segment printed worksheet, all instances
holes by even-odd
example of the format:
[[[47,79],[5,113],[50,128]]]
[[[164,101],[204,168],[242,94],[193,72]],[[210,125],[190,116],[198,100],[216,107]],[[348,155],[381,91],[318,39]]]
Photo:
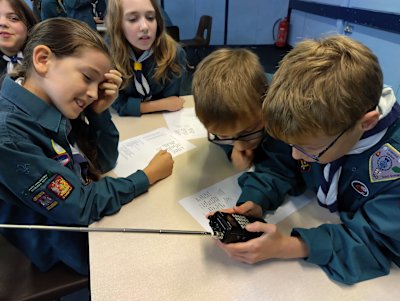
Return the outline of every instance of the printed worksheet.
[[[175,112],[169,112],[163,113],[164,119],[165,119],[169,129],[176,133],[178,135],[186,139],[194,139],[207,137],[207,131],[203,125],[196,116],[194,108],[185,108]]]
[[[240,196],[241,190],[237,182],[237,178],[242,174],[240,173],[215,184],[179,201],[180,205],[184,207],[201,226],[207,231],[211,231],[206,214],[212,212],[225,208],[233,207]],[[275,224],[280,222],[294,212],[299,210],[314,199],[313,195],[307,193],[297,197],[288,197],[282,206],[279,207],[275,212],[268,214],[264,217],[267,222]]]
[[[180,205],[184,207],[201,226],[208,231],[212,231],[208,224],[208,220],[206,217],[206,213],[217,211],[224,208],[234,207],[240,194],[241,190],[237,182],[237,180],[241,173],[240,173],[215,184],[179,201]]]
[[[139,169],[142,169],[147,166],[150,161],[158,151],[162,149],[170,152],[173,158],[177,156],[196,147],[196,146],[177,135],[167,128],[159,128],[155,130],[136,137],[131,138],[120,142],[118,147],[119,153],[117,164],[114,171],[117,176],[124,177],[128,176]]]

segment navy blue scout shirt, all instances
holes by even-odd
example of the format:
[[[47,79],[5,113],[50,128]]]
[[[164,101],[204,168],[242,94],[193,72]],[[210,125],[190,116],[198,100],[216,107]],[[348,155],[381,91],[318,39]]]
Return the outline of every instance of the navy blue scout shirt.
[[[177,46],[176,60],[178,64],[182,66],[182,72],[179,77],[175,75],[169,70],[168,77],[165,83],[161,83],[157,82],[153,79],[156,67],[154,58],[154,54],[149,58],[142,62],[142,71],[148,82],[152,96],[152,98],[148,101],[156,100],[172,96],[180,96],[181,87],[186,77],[186,53],[182,47]],[[143,100],[143,96],[138,93],[135,87],[133,74],[132,72],[132,77],[125,89],[120,91],[118,98],[114,101],[113,106],[120,116],[141,116],[140,105]]]
[[[332,279],[349,284],[385,275],[389,273],[392,260],[398,266],[400,266],[400,119],[389,127],[384,137],[376,145],[360,154],[347,155],[342,167],[341,175],[338,186],[337,207],[342,224],[324,224],[312,229],[305,229],[297,228],[293,229],[292,235],[301,237],[308,246],[309,254],[307,261],[319,265]],[[307,187],[315,192],[320,184],[320,177],[324,167],[319,164],[303,162],[301,167]]]
[[[345,283],[350,284],[388,274],[392,261],[400,267],[400,120],[398,119],[388,129],[384,137],[376,145],[360,154],[348,155],[342,166],[342,170],[338,188],[337,205],[342,224],[323,224],[318,227],[310,229],[294,228],[292,232],[292,236],[299,236],[306,242],[309,252],[306,261],[319,265],[332,279]],[[243,191],[237,204],[250,200],[260,205],[264,211],[274,210],[283,203],[286,192],[300,192],[303,181],[295,181],[297,172],[301,172],[307,188],[317,192],[324,166],[318,163],[310,163],[300,160],[295,167],[287,158],[292,155],[278,144],[274,143],[272,138],[265,138],[257,151],[265,151],[264,155],[255,154],[255,173],[244,173],[239,179],[239,183]],[[225,151],[229,154],[229,150],[225,146]],[[264,156],[264,161],[257,161]]]
[[[259,146],[254,151],[254,172],[246,172],[241,175],[238,180],[239,185],[242,191],[237,203],[239,205],[247,201],[252,201],[262,207],[263,211],[270,210],[274,210],[281,205],[280,200],[285,198],[286,194],[294,195],[298,195],[304,192],[304,183],[301,177],[300,171],[298,168],[298,162],[291,157],[291,147],[288,145],[265,134]],[[230,159],[233,146],[220,145]],[[265,199],[271,200],[269,204],[265,205]],[[285,173],[281,174],[284,169]]]
[[[0,223],[23,224],[86,226],[106,215],[111,215],[118,211],[122,205],[131,201],[134,197],[148,190],[149,184],[147,176],[140,170],[126,178],[117,178],[105,177],[100,180],[85,185],[73,169],[73,158],[68,135],[69,121],[54,107],[49,105],[16,83],[8,75],[4,80],[0,97]],[[87,234],[69,232],[22,230],[2,230],[2,234],[22,251],[40,270],[45,271],[60,261],[82,274],[88,274],[88,243]],[[119,135],[112,121],[108,110],[98,115],[87,110],[87,118],[97,141],[93,147],[97,148],[98,155],[97,160],[103,172],[114,168],[118,154],[117,147]]]
[[[92,29],[96,31],[96,24],[94,20],[94,16],[92,10],[91,0],[63,0],[63,3],[68,17],[71,18],[82,21],[89,25]]]

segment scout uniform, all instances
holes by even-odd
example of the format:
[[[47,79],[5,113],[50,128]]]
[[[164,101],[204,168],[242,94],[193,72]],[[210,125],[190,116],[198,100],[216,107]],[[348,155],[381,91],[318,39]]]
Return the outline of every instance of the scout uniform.
[[[149,184],[147,177],[142,170],[124,178],[115,178],[105,177],[96,182],[87,181],[85,174],[85,159],[73,145],[74,138],[70,135],[71,123],[53,106],[49,105],[13,81],[10,77],[5,77],[0,95],[0,217],[0,223],[23,224],[86,226],[100,219],[104,216],[116,213],[122,205],[131,201],[134,197],[148,190]],[[82,274],[88,274],[88,241],[87,234],[70,232],[23,230],[2,230],[2,234],[22,251],[40,270],[45,271],[60,261]],[[117,149],[119,134],[112,121],[108,109],[100,114],[96,114],[87,109],[85,113],[95,140],[93,147],[97,147],[97,162],[103,172],[109,171],[115,166],[118,155]]]
[[[119,96],[113,104],[113,108],[122,116],[141,116],[140,107],[141,102],[161,99],[171,96],[179,96],[180,94],[182,85],[186,77],[186,54],[182,47],[178,46],[176,59],[179,65],[181,65],[183,69],[181,75],[178,77],[171,72],[168,74],[168,78],[165,83],[158,83],[153,79],[156,66],[155,67],[154,55],[151,55],[143,61],[137,63],[131,62],[135,65],[134,69],[134,73],[131,78],[128,85],[124,90],[120,91]],[[142,77],[148,86],[149,87],[141,87],[143,82]],[[139,80],[135,80],[137,77]]]
[[[85,22],[87,24],[94,30],[96,31],[96,25],[92,11],[92,7],[91,0],[64,0],[63,3],[68,17]]]
[[[336,214],[339,214],[342,224],[323,224],[318,227],[310,229],[294,228],[291,235],[301,237],[306,244],[310,255],[304,260],[318,265],[333,279],[343,283],[350,284],[388,274],[392,261],[400,267],[400,106],[396,102],[392,90],[385,87],[381,101],[385,98],[392,98],[393,102],[390,112],[371,130],[365,133],[360,141],[381,134],[380,138],[361,152],[350,154],[336,160],[340,162],[340,176],[335,187],[337,194],[334,201],[320,204]],[[279,168],[279,163],[266,161],[264,170],[268,175],[244,182],[243,192],[238,204],[250,200],[260,205],[264,211],[274,209],[284,201],[282,194],[282,187],[288,189],[293,171],[283,164]],[[326,165],[300,160],[296,169],[301,172],[307,188],[315,192],[319,196],[320,188],[325,180],[325,172]],[[241,177],[250,178],[250,173]],[[289,182],[284,180],[289,174]],[[283,160],[280,156],[275,160]],[[335,161],[328,164],[334,165]],[[271,144],[265,144],[266,148]],[[275,161],[273,156],[270,160]]]
[[[58,17],[67,17],[67,14],[64,5],[63,6],[62,0],[42,0],[41,5],[41,20],[45,20],[49,18]]]

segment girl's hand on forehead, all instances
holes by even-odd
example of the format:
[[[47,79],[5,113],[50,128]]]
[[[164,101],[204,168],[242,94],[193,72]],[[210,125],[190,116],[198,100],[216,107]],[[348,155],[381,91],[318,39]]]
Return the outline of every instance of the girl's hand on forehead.
[[[121,86],[122,82],[122,76],[120,72],[116,70],[110,70],[109,72],[104,74],[106,80],[99,85],[98,99],[91,104],[91,107],[94,112],[99,114],[109,108],[114,101],[118,96],[118,91]]]

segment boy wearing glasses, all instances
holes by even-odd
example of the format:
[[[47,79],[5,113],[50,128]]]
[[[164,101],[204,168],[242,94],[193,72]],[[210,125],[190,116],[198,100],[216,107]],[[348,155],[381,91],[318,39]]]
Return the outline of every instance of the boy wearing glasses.
[[[266,135],[263,125],[261,112],[262,106],[262,98],[268,87],[264,71],[256,54],[246,49],[229,49],[225,48],[214,51],[203,60],[197,67],[193,77],[192,92],[194,98],[196,115],[208,130],[208,137],[210,141],[221,146],[237,170],[244,171],[254,164],[254,172],[246,172],[240,176],[239,181],[242,191],[237,203],[241,204],[250,200],[262,206],[264,199],[273,194],[278,201],[287,194],[297,195],[303,192],[301,175],[297,168],[298,164],[290,155],[292,149],[287,145]],[[279,175],[281,169],[290,170],[283,176]],[[279,204],[275,205],[264,209],[275,210]],[[261,215],[261,208],[257,213]],[[241,212],[247,214],[252,212]],[[243,206],[240,210],[245,210]]]
[[[302,162],[303,177],[308,188],[314,191],[320,205],[339,215],[342,224],[324,224],[312,229],[294,228],[290,236],[282,234],[276,225],[255,223],[248,226],[246,230],[264,232],[262,236],[249,242],[220,246],[232,257],[244,262],[251,263],[272,258],[303,258],[307,261],[318,265],[334,280],[350,284],[388,274],[392,262],[400,267],[400,108],[390,87],[383,88],[383,76],[376,56],[364,45],[344,36],[332,36],[319,40],[306,40],[297,44],[295,48],[284,57],[265,98],[263,106],[263,115],[267,132],[272,136],[292,146],[292,157]],[[254,212],[261,210],[258,204],[248,202],[247,206]],[[275,202],[264,199],[263,209],[275,206]]]

